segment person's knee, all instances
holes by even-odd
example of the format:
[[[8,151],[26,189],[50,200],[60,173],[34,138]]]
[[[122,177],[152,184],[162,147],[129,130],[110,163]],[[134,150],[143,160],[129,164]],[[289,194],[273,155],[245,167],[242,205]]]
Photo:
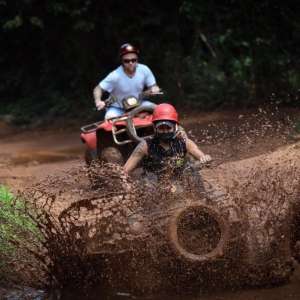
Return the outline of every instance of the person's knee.
[[[154,109],[156,105],[156,104],[147,100],[143,101],[142,101],[141,105],[146,108],[150,108]]]
[[[105,120],[121,116],[123,113],[124,112],[120,109],[114,108],[109,108],[106,112],[105,116]]]

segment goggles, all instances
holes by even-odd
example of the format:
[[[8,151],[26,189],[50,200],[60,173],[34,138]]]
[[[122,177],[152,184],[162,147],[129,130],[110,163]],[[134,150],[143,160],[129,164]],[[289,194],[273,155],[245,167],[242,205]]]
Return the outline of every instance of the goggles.
[[[165,120],[166,121],[161,121],[155,122],[155,127],[158,129],[168,129],[170,130],[173,129],[171,130],[175,129],[175,125],[176,125],[174,122]]]

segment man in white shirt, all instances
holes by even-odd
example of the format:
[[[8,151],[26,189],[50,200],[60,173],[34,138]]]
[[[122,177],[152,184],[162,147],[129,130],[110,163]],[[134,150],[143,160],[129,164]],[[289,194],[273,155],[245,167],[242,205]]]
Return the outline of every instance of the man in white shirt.
[[[108,119],[120,116],[124,113],[122,102],[123,99],[129,96],[134,96],[138,98],[141,93],[142,93],[146,87],[146,94],[156,93],[160,91],[159,87],[157,86],[155,78],[150,68],[143,64],[138,63],[138,58],[139,50],[131,44],[125,43],[120,48],[120,53],[121,65],[116,69],[110,73],[94,88],[93,92],[95,103],[97,110],[102,110],[105,106],[105,102],[101,100],[101,98],[104,90],[108,92],[117,100],[112,105],[106,108],[105,119]],[[142,101],[142,105],[146,107],[150,106],[154,108],[155,104],[149,101]]]

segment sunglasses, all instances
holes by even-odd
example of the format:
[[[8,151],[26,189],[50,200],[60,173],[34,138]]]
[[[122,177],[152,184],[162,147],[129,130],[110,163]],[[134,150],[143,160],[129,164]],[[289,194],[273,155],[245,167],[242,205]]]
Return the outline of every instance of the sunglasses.
[[[131,62],[132,63],[136,63],[137,61],[137,59],[135,58],[133,59],[123,59],[123,63],[126,63],[127,64]]]
[[[156,128],[160,130],[171,130],[175,127],[174,126],[166,124],[159,124],[161,125],[156,125]]]

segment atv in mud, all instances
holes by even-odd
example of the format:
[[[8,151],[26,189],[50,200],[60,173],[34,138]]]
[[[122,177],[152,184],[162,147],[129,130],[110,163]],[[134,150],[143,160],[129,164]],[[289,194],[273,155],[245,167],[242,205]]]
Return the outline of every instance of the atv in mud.
[[[143,291],[170,288],[188,289],[221,286],[240,285],[257,286],[286,283],[293,274],[295,259],[299,259],[299,204],[299,168],[290,161],[300,162],[299,152],[293,151],[275,159],[276,164],[271,164],[268,155],[223,166],[199,172],[192,167],[185,168],[178,180],[166,177],[159,181],[154,177],[140,176],[137,181],[127,182],[126,177],[122,177],[122,169],[103,162],[113,160],[105,158],[105,150],[113,147],[124,160],[139,140],[152,134],[151,112],[140,118],[141,108],[137,107],[123,116],[98,124],[93,124],[95,128],[83,127],[82,139],[90,146],[89,138],[95,143],[88,150],[95,151],[95,157],[101,158],[103,164],[90,169],[89,179],[93,178],[99,183],[94,190],[88,187],[89,198],[79,199],[61,213],[60,217],[68,222],[74,215],[78,216],[75,223],[71,225],[72,234],[77,234],[84,242],[84,248],[89,258],[101,260],[103,276],[101,279],[115,287]],[[244,165],[236,179],[231,178],[239,168],[240,164]],[[126,269],[126,276],[118,270]],[[252,166],[258,166],[251,175]],[[285,178],[290,178],[288,186]]]
[[[124,290],[160,290],[177,288],[181,292],[187,292],[191,289],[203,289],[207,286],[211,288],[226,286],[254,286],[284,283],[289,280],[293,272],[294,258],[300,260],[299,240],[300,203],[300,143],[278,151],[238,161],[228,162],[213,168],[200,170],[203,188],[193,180],[197,177],[187,169],[178,183],[166,180],[159,185],[151,185],[152,181],[148,182],[149,186],[136,184],[123,174],[121,166],[100,161],[98,166],[91,164],[90,168],[76,169],[66,177],[54,176],[51,180],[51,185],[42,183],[36,190],[31,187],[27,198],[36,203],[46,202],[45,207],[55,207],[55,221],[60,223],[45,233],[50,235],[48,254],[57,253],[50,267],[58,278],[63,278],[69,274],[74,274],[76,264],[79,270],[97,270],[99,284],[108,285]],[[90,179],[98,183],[97,188],[91,188]],[[197,191],[193,188],[194,183],[201,189]]]
[[[123,105],[125,112],[122,116],[86,125],[81,128],[81,140],[86,146],[85,159],[88,166],[92,160],[99,159],[103,161],[117,163],[121,164],[126,161],[132,151],[139,142],[152,136],[153,132],[152,115],[155,105],[154,103],[152,107],[144,107],[141,99],[145,96],[142,93],[138,98],[131,96],[123,99]],[[105,101],[107,106],[111,105],[115,99],[109,98]],[[160,92],[146,95],[152,97],[164,94]]]
[[[280,178],[286,178],[286,174],[280,170],[262,170],[259,176],[252,181],[247,179],[241,186],[234,185],[233,189],[217,179],[216,168],[201,170],[201,177],[197,173],[198,169],[186,167],[178,180],[165,177],[157,181],[153,178],[140,177],[138,181],[126,181],[122,174],[122,166],[101,162],[91,166],[89,179],[94,178],[99,187],[92,189],[87,185],[83,198],[78,194],[72,196],[74,202],[60,214],[61,220],[69,225],[72,236],[79,236],[88,259],[101,261],[101,283],[111,285],[116,288],[145,292],[150,290],[179,289],[209,288],[217,286],[257,286],[283,283],[288,281],[293,272],[294,262],[291,244],[291,236],[294,231],[291,227],[292,220],[291,211],[296,195],[297,182],[293,183],[292,188],[279,185],[280,193],[274,190],[273,180],[280,171]],[[119,270],[126,270],[126,275]],[[225,173],[226,167],[220,171]]]

